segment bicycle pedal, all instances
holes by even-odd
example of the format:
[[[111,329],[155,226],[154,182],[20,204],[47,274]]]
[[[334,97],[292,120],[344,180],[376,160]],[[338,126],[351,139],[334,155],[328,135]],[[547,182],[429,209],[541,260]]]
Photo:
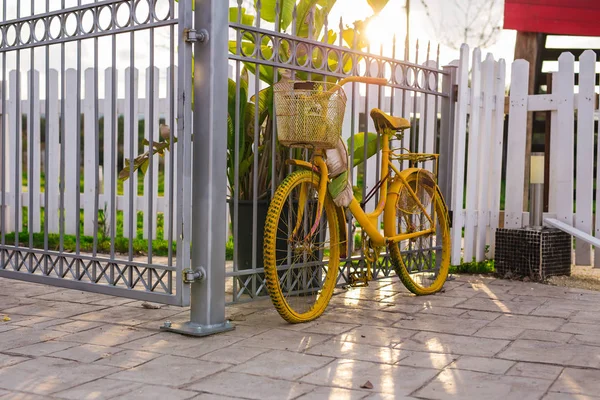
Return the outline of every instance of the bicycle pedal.
[[[366,274],[362,272],[355,272],[350,274],[350,286],[353,287],[364,287],[368,286],[368,278]]]

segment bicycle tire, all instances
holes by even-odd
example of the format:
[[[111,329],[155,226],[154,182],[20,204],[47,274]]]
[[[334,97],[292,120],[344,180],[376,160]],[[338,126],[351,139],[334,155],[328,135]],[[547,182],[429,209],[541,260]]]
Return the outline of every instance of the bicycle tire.
[[[318,318],[325,310],[332,296],[337,280],[340,250],[338,221],[336,207],[328,193],[326,197],[321,218],[319,233],[311,236],[311,240],[324,235],[324,230],[328,230],[330,247],[328,259],[324,248],[315,249],[314,243],[307,240],[310,227],[317,217],[308,214],[317,208],[316,196],[320,179],[318,174],[306,170],[300,170],[289,175],[278,187],[268,209],[264,234],[264,268],[267,288],[273,304],[283,319],[291,323],[307,322]],[[298,228],[297,239],[288,237],[295,226],[293,211],[298,215],[299,203],[295,201],[302,185],[306,185],[309,194],[303,212],[303,223]],[[302,283],[299,276],[308,274],[309,278]],[[309,256],[313,266],[304,266]],[[286,243],[286,250],[281,249],[281,243]],[[326,234],[322,244],[327,245]],[[302,259],[298,260],[300,248]]]
[[[429,209],[433,210],[435,206],[435,217],[437,221],[436,235],[429,235],[390,244],[389,247],[392,264],[397,275],[408,290],[417,295],[427,295],[435,293],[442,289],[448,275],[450,260],[450,236],[447,209],[440,191],[431,173],[423,169],[412,168],[405,176],[406,182],[417,196],[422,203],[430,203]],[[407,210],[402,208],[410,208],[410,196],[407,201],[405,185],[401,180],[395,180],[390,187],[385,210],[386,215],[385,233],[387,237],[393,236],[405,231],[402,225],[408,219],[412,221],[416,220],[429,222],[419,207]],[[394,223],[389,223],[388,213],[392,213]],[[440,250],[432,248],[433,236],[437,248],[441,246]],[[412,244],[416,245],[417,249],[411,249]],[[437,257],[442,257],[438,265]],[[418,230],[428,229],[421,226]],[[422,266],[428,261],[428,267]],[[430,283],[426,287],[424,283]],[[414,267],[418,268],[416,273]],[[428,202],[426,197],[430,197]]]

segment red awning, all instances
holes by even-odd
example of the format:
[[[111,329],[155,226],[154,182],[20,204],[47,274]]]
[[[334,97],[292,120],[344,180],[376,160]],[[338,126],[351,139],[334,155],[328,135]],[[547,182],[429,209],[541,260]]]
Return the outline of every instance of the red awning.
[[[504,29],[514,29],[519,31],[536,32],[551,34],[586,36],[600,36],[600,0],[505,0],[504,23]]]

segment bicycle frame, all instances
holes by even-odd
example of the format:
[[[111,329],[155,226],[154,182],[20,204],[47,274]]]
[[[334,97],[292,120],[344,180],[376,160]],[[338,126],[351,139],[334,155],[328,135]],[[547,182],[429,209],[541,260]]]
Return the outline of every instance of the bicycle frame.
[[[373,246],[382,246],[431,234],[436,232],[435,218],[429,214],[417,196],[408,183],[406,178],[417,168],[410,168],[400,171],[390,163],[393,159],[390,147],[390,136],[393,132],[384,128],[380,133],[382,145],[381,169],[382,173],[386,171],[394,172],[394,176],[389,183],[384,183],[379,189],[379,203],[373,212],[367,213],[362,209],[359,202],[354,197],[348,208],[370,238]],[[388,187],[398,180],[403,184],[399,186],[406,188],[417,205],[428,219],[431,225],[430,229],[386,237],[382,235],[377,227],[379,218],[384,211],[388,197],[394,195],[399,196],[398,192],[388,192]],[[311,233],[315,232],[321,218],[324,201],[327,194],[328,170],[321,150],[316,150],[312,163],[300,160],[289,160],[290,164],[309,169],[320,174],[320,182],[318,196],[318,206],[317,215]],[[384,225],[395,224],[395,215],[384,215]]]

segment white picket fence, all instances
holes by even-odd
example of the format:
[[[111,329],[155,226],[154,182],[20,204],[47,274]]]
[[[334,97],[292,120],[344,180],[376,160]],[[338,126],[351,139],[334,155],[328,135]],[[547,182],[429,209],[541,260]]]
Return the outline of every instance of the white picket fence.
[[[579,57],[579,86],[575,86],[575,60],[571,53],[563,53],[559,59],[559,70],[553,74],[553,89],[551,94],[528,95],[529,63],[523,59],[512,62],[508,116],[506,184],[504,215],[504,228],[521,228],[529,225],[529,213],[523,209],[523,191],[525,180],[525,160],[527,113],[531,111],[551,111],[550,173],[549,182],[549,208],[546,217],[554,217],[591,235],[593,225],[596,238],[600,236],[600,214],[593,215],[594,121],[597,117],[595,76],[596,72],[596,54],[588,50]],[[505,88],[505,65],[503,60],[495,61],[490,54],[482,63],[479,48],[470,53],[468,47],[462,46],[458,71],[458,95],[454,144],[453,198],[449,201],[453,212],[452,249],[452,264],[460,264],[461,254],[465,261],[484,259],[487,245],[491,253],[486,256],[493,258],[495,230],[499,227],[501,181],[503,146],[503,131]],[[590,265],[591,245],[578,240],[576,244],[576,264]],[[577,151],[577,176],[574,182],[575,150]],[[577,118],[577,149],[575,145],[575,114]],[[575,204],[577,212],[573,212],[573,189],[576,193]],[[600,199],[600,181],[595,190]],[[599,255],[595,258],[597,266],[600,261]]]
[[[20,212],[18,222],[14,208],[18,196],[19,206],[32,207],[32,232],[41,232],[41,208],[45,208],[49,233],[59,233],[60,167],[61,160],[60,125],[61,113],[64,107],[64,190],[65,234],[76,234],[77,158],[76,140],[79,130],[77,113],[79,107],[84,120],[81,162],[83,166],[83,191],[80,195],[80,206],[83,211],[83,235],[93,235],[95,214],[95,175],[100,165],[102,173],[98,203],[100,210],[112,208],[112,203],[116,201],[116,209],[123,212],[123,233],[125,237],[136,236],[137,210],[152,215],[151,221],[144,217],[144,238],[148,238],[150,222],[152,226],[152,237],[156,240],[157,212],[165,213],[164,221],[170,221],[168,197],[171,175],[170,157],[176,156],[176,149],[173,154],[166,152],[163,166],[165,195],[159,195],[158,187],[159,167],[158,156],[153,164],[153,170],[146,173],[143,194],[133,196],[133,227],[129,224],[130,206],[130,186],[127,180],[123,186],[123,195],[110,196],[110,190],[118,174],[112,174],[111,168],[117,161],[117,157],[129,159],[131,143],[135,146],[133,153],[136,157],[142,150],[137,148],[139,120],[145,120],[144,138],[159,141],[159,120],[171,121],[171,98],[155,98],[153,102],[139,96],[139,71],[129,69],[117,71],[118,77],[113,77],[113,69],[104,70],[104,99],[95,94],[94,69],[86,69],[82,75],[82,96],[78,106],[77,73],[75,69],[67,69],[65,73],[64,99],[60,98],[58,71],[50,69],[48,82],[49,88],[48,99],[40,99],[40,73],[36,70],[31,83],[31,73],[22,73],[18,80],[16,71],[10,71],[7,89],[4,132],[6,138],[5,205],[5,232],[14,232],[17,223],[21,232],[24,228]],[[40,115],[46,115],[46,101],[50,110],[46,119],[48,136],[46,141],[49,163],[48,174],[45,178],[44,190],[48,191],[48,204],[44,203],[45,195],[40,186],[41,164]],[[159,77],[172,75],[169,67],[164,75],[155,67],[152,74],[149,67],[146,71],[145,93],[159,94]],[[32,148],[26,148],[27,155],[33,154],[33,169],[29,171],[31,162],[26,164],[27,184],[24,188],[22,171],[23,140],[16,140],[16,132],[27,132],[28,143]],[[95,137],[98,120],[104,116],[103,163],[96,166],[95,154],[98,150]],[[17,81],[28,89],[26,99],[17,101]],[[125,97],[115,99],[114,89],[118,90],[119,81],[125,84]],[[166,93],[176,93],[176,86],[172,91],[170,79],[166,79]],[[123,132],[118,131],[118,116],[124,117]],[[27,117],[27,126],[23,127],[19,114]],[[133,188],[137,192],[138,182],[134,174]],[[106,214],[106,225],[111,226],[110,213]],[[153,191],[149,191],[149,179],[153,179]],[[150,119],[152,114],[154,129],[150,132]],[[178,177],[176,168],[173,172],[174,183]],[[164,226],[164,239],[170,231]],[[118,151],[119,143],[123,143],[122,152]],[[176,119],[172,129],[177,132]],[[30,205],[30,192],[34,201]],[[148,213],[151,203],[153,212]],[[33,120],[33,129],[29,128]]]

